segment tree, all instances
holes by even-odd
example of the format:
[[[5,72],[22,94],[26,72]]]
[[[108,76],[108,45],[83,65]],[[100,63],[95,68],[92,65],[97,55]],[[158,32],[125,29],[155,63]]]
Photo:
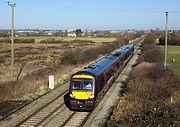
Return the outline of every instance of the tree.
[[[82,32],[81,29],[76,29],[76,35],[77,37],[81,37],[82,36]]]

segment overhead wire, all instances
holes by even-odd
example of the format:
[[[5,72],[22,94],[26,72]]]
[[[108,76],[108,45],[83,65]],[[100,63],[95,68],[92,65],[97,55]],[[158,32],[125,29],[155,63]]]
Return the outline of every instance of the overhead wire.
[[[158,10],[146,10],[132,9],[125,9],[111,8],[101,8],[87,7],[76,7],[72,6],[60,5],[62,9],[63,8],[69,8],[67,9],[72,8],[86,10],[92,10],[107,11],[111,11],[116,12],[114,11],[119,12],[127,12],[142,13],[165,13],[166,11]],[[171,14],[179,14],[180,12],[180,11],[167,11],[167,12]],[[0,4],[1,5],[5,5],[9,2],[7,0],[5,4],[5,2],[1,3]]]
[[[80,7],[68,6],[60,5],[62,9],[63,8],[67,8],[67,9],[71,8],[72,10],[72,8],[77,9],[88,10],[92,10],[107,11],[111,11],[116,12],[114,11],[119,12],[128,12],[143,13],[165,13],[166,11],[158,10],[146,10],[132,9],[125,9],[111,8],[101,8],[87,7]],[[180,13],[180,11],[167,11],[168,13],[173,13],[171,14],[176,13]]]

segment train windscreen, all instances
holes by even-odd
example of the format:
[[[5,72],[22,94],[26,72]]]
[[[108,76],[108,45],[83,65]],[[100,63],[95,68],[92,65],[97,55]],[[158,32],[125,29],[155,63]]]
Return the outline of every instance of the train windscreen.
[[[72,84],[72,89],[75,90],[88,90],[88,91],[93,89],[93,79],[73,79]]]

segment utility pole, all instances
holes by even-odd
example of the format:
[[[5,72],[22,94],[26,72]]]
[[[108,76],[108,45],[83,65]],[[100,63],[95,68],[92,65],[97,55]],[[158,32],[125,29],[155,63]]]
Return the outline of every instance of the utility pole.
[[[14,9],[15,5],[14,0],[12,0],[12,3],[8,2],[8,5],[11,6],[12,12],[12,23],[11,36],[11,80],[13,80],[14,74]]]
[[[164,12],[166,13],[166,28],[165,41],[165,57],[164,66],[166,69],[167,65],[167,50],[168,36],[168,12]]]

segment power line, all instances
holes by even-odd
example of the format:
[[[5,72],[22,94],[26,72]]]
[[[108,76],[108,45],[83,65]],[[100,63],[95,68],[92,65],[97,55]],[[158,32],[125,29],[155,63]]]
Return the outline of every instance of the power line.
[[[94,10],[105,11],[120,12],[127,12],[142,13],[163,13],[163,14],[167,11],[157,10],[150,10],[152,9],[148,10],[134,9],[125,9],[111,8],[101,8],[87,7],[81,7],[83,6],[79,7],[69,6],[64,5],[60,5],[62,9],[63,8],[67,9],[71,8],[70,9],[74,8],[75,9],[90,10]],[[169,14],[179,14],[180,12],[180,11],[168,11]],[[2,3],[4,6],[5,4],[6,3]],[[0,4],[1,6],[1,3]]]
[[[61,5],[61,8],[69,8],[67,9],[71,8],[71,9],[73,8],[78,9],[88,10],[92,10],[107,11],[111,11],[115,12],[113,11],[122,12],[128,12],[143,13],[163,13],[163,14],[167,11],[157,10],[146,10],[132,9],[124,9],[112,8],[114,9],[110,8],[95,8],[91,7],[93,8],[89,7],[76,7],[72,6],[74,7],[70,6],[67,6]],[[175,13],[180,13],[180,11],[169,11],[167,12],[172,14]]]
[[[169,11],[168,13],[172,14],[176,14],[180,13],[180,12],[175,12],[171,11],[173,12]]]

